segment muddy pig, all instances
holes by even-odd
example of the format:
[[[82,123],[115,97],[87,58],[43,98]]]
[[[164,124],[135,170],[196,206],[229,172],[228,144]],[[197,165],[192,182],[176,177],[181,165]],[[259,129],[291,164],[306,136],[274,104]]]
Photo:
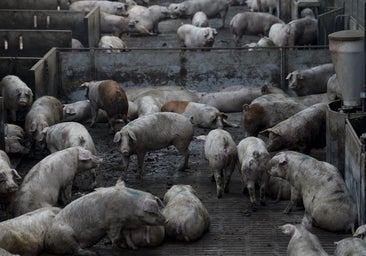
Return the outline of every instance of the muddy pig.
[[[18,186],[14,179],[21,179],[20,175],[18,173],[15,169],[11,168],[11,165],[10,160],[8,156],[5,151],[0,150],[0,203],[4,203],[6,205],[10,202],[12,195],[18,191]]]
[[[86,87],[86,96],[90,101],[92,112],[92,122],[90,126],[91,128],[95,125],[98,115],[99,108],[105,110],[109,119],[108,122],[111,129],[111,133],[115,131],[115,122],[116,118],[122,118],[126,124],[128,122],[127,118],[128,110],[128,102],[127,97],[124,91],[116,81],[112,80],[105,80],[101,81],[94,81],[83,83],[80,87]]]
[[[45,207],[33,211],[15,218],[0,222],[0,247],[12,253],[19,254],[23,256],[36,256],[40,254],[44,246],[44,238],[46,230],[53,220],[53,219],[60,210],[60,208],[52,207]],[[0,250],[0,255],[4,255]]]
[[[0,82],[0,90],[4,99],[4,107],[5,111],[9,111],[11,114],[11,118],[10,122],[13,123],[17,122],[16,113],[19,111],[29,111],[30,107],[33,102],[33,93],[31,89],[18,77],[13,75],[6,75]]]
[[[311,223],[308,222],[304,216],[302,223],[294,225],[292,224],[286,224],[280,227],[281,231],[285,234],[291,236],[287,249],[287,256],[307,256],[311,255],[324,256],[329,256],[322,247],[318,238],[308,230],[311,228]]]
[[[166,219],[165,228],[167,236],[179,240],[187,242],[197,240],[208,230],[210,223],[210,219],[207,210],[198,197],[195,190],[189,185],[174,185],[164,194],[164,202],[166,205],[162,212]]]
[[[302,200],[306,211],[312,219],[313,222],[321,228],[333,232],[354,230],[354,225],[357,218],[357,212],[356,205],[338,169],[329,163],[320,161],[307,155],[293,151],[283,151],[275,155],[270,161],[270,175],[287,179],[291,185],[291,200],[283,213],[289,213],[297,202]]]
[[[212,47],[215,41],[215,36],[219,33],[217,33],[216,29],[209,27],[197,27],[193,25],[189,24],[182,24],[177,30],[177,35],[178,39],[182,46],[182,47],[193,48],[200,48],[205,47],[209,48]]]
[[[106,188],[99,188],[97,191],[90,193],[75,200],[62,209],[48,229],[45,236],[45,250],[52,253],[61,254],[84,255],[98,255],[87,248],[97,243],[106,236],[111,240],[113,246],[118,246],[122,241],[129,237],[124,237],[122,230],[136,228],[145,225],[155,226],[164,224],[165,219],[161,212],[163,205],[159,198],[151,194],[146,192],[125,187],[124,182],[118,182],[115,186]]]
[[[11,124],[4,124],[5,144],[5,152],[8,153],[14,153],[27,154],[29,153],[29,149],[24,146],[24,136],[25,134],[23,128],[17,125]]]
[[[224,130],[220,129],[216,129],[209,132],[206,138],[204,146],[204,151],[206,159],[209,161],[209,166],[212,173],[213,177],[216,182],[217,190],[217,197],[221,198],[223,192],[228,193],[229,191],[229,185],[231,178],[231,176],[234,170],[237,159],[237,150],[236,145],[230,133]]]
[[[264,141],[259,138],[253,137],[248,137],[241,140],[237,146],[239,165],[240,171],[242,178],[243,184],[247,187],[249,194],[251,206],[252,210],[255,211],[257,204],[255,194],[255,184],[259,182],[260,188],[260,203],[265,206],[265,197],[266,185],[268,181],[267,164],[270,159],[270,156],[265,145]]]
[[[62,103],[56,98],[52,96],[42,96],[35,101],[32,106],[30,110],[27,114],[25,120],[25,132],[28,138],[30,138],[32,142],[36,144],[36,146],[41,146],[44,139],[42,131],[45,128],[54,124],[61,122],[63,117],[63,110]]]
[[[118,132],[117,131],[114,137],[114,142],[118,144],[117,147],[122,156],[123,168],[125,172],[128,168],[130,155],[137,154],[138,169],[137,174],[141,178],[143,174],[143,169],[144,159],[146,152],[161,149],[173,145],[185,157],[177,170],[181,171],[188,168],[189,150],[189,145],[193,137],[193,126],[187,118],[179,114],[173,113],[156,113],[137,118],[125,126]]]
[[[81,147],[71,147],[54,153],[46,157],[34,166],[26,175],[19,189],[11,203],[10,208],[13,215],[18,216],[36,209],[48,206],[54,206],[61,202],[61,204],[65,205],[71,201],[71,196],[73,180],[77,173],[89,170],[97,167],[102,161],[102,159],[94,155],[88,150]]]

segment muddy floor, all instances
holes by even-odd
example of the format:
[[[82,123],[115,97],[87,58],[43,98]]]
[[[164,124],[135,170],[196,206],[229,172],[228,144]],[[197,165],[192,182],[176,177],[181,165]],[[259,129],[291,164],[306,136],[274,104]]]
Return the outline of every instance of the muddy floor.
[[[243,193],[242,184],[238,169],[233,175],[229,193],[219,200],[216,196],[216,188],[215,183],[211,182],[211,175],[207,161],[204,157],[204,141],[194,139],[190,145],[190,151],[189,170],[180,173],[176,169],[181,158],[177,151],[172,147],[149,153],[145,159],[145,174],[142,180],[137,180],[133,171],[136,170],[136,157],[132,157],[128,173],[122,173],[120,165],[120,157],[113,142],[113,137],[105,123],[98,123],[94,129],[88,128],[94,140],[99,156],[103,157],[104,161],[100,166],[97,175],[98,186],[113,186],[121,176],[129,187],[150,192],[162,198],[169,187],[175,184],[189,184],[193,186],[209,213],[211,222],[209,231],[198,241],[187,243],[166,239],[161,246],[153,248],[141,248],[135,251],[126,249],[113,249],[107,238],[103,239],[91,249],[102,255],[218,255],[285,255],[289,237],[281,233],[279,226],[288,223],[299,223],[303,215],[303,209],[297,209],[288,216],[282,213],[289,201],[281,201],[277,203],[267,196],[267,206],[259,206],[257,211],[248,216],[247,211],[249,207],[249,198],[247,192]],[[313,231],[320,239],[321,243],[326,251],[332,255],[335,247],[334,242],[351,235],[347,234],[332,233],[314,227]],[[90,174],[86,173],[77,176],[73,192],[74,199],[89,192]],[[20,161],[14,158],[18,163],[17,169],[23,177],[30,168],[37,163],[37,159],[24,158]],[[243,137],[242,128],[226,128],[232,135],[237,144]],[[229,114],[229,120],[240,124],[240,113]],[[312,151],[312,155],[320,159],[324,159],[324,150]],[[195,136],[207,134],[210,130],[195,128]]]

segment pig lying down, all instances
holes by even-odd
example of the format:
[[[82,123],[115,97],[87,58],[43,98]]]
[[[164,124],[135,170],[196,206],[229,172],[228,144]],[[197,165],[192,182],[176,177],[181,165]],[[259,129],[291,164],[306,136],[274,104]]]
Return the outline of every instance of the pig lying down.
[[[11,203],[10,209],[14,216],[18,216],[36,209],[48,206],[55,206],[60,202],[65,205],[71,201],[72,184],[76,173],[89,170],[97,167],[102,161],[102,159],[94,155],[88,150],[81,147],[71,147],[54,153],[48,156],[35,165],[27,174],[24,178],[19,190],[15,195]]]
[[[46,230],[53,220],[56,215],[60,210],[60,208],[52,207],[46,207],[44,208],[38,209],[15,218],[0,222],[0,247],[12,253],[30,256],[36,256],[40,254],[44,247],[44,239]],[[0,249],[0,255],[5,256],[4,253],[3,255]]]
[[[163,214],[166,218],[165,227],[167,236],[183,241],[193,241],[198,239],[208,230],[210,223],[210,219],[207,210],[199,199],[195,190],[189,185],[174,185],[168,190],[164,196],[164,202],[166,205],[163,210]]]
[[[336,167],[328,163],[317,160],[307,155],[293,151],[286,151],[276,154],[270,161],[271,171],[269,171],[270,175],[284,178],[290,182],[291,186],[291,200],[283,213],[289,213],[297,202],[302,200],[307,214],[311,217],[314,223],[321,228],[334,232],[354,230],[354,225],[357,218],[357,211],[355,203],[352,198],[351,194],[348,190],[342,176]]]
[[[117,144],[117,148],[122,156],[123,170],[127,172],[130,155],[137,154],[137,158],[138,166],[137,175],[141,178],[143,174],[143,169],[144,159],[146,152],[161,149],[173,145],[185,157],[177,170],[182,171],[188,167],[189,151],[189,145],[193,137],[193,126],[189,120],[182,115],[174,113],[156,113],[147,115],[134,120],[123,127],[120,131],[115,134],[113,141]]]
[[[111,240],[113,246],[117,246],[123,241],[132,242],[129,237],[124,234],[124,230],[137,228],[146,225],[156,226],[164,224],[165,219],[161,212],[161,209],[163,205],[159,198],[149,193],[125,187],[124,182],[118,182],[115,186],[106,188],[100,188],[96,191],[76,199],[61,210],[47,230],[45,237],[45,250],[51,253],[58,254],[87,255],[96,255],[98,254],[87,249],[97,243],[106,236]]]

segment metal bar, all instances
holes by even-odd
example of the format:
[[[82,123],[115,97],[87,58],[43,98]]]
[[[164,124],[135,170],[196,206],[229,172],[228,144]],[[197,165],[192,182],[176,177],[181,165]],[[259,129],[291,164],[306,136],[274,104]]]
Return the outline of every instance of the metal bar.
[[[1,150],[5,150],[5,140],[4,123],[4,117],[5,113],[4,108],[4,104],[3,97],[0,97],[0,148]]]

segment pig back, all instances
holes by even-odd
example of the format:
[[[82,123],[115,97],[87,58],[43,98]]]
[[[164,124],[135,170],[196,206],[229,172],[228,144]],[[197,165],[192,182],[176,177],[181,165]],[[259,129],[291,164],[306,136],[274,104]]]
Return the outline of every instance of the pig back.
[[[127,116],[128,110],[128,102],[127,97],[125,92],[119,85],[116,81],[111,80],[107,80],[100,83],[98,87],[98,94],[101,102],[102,108],[106,111],[108,116],[113,117],[121,115]]]

